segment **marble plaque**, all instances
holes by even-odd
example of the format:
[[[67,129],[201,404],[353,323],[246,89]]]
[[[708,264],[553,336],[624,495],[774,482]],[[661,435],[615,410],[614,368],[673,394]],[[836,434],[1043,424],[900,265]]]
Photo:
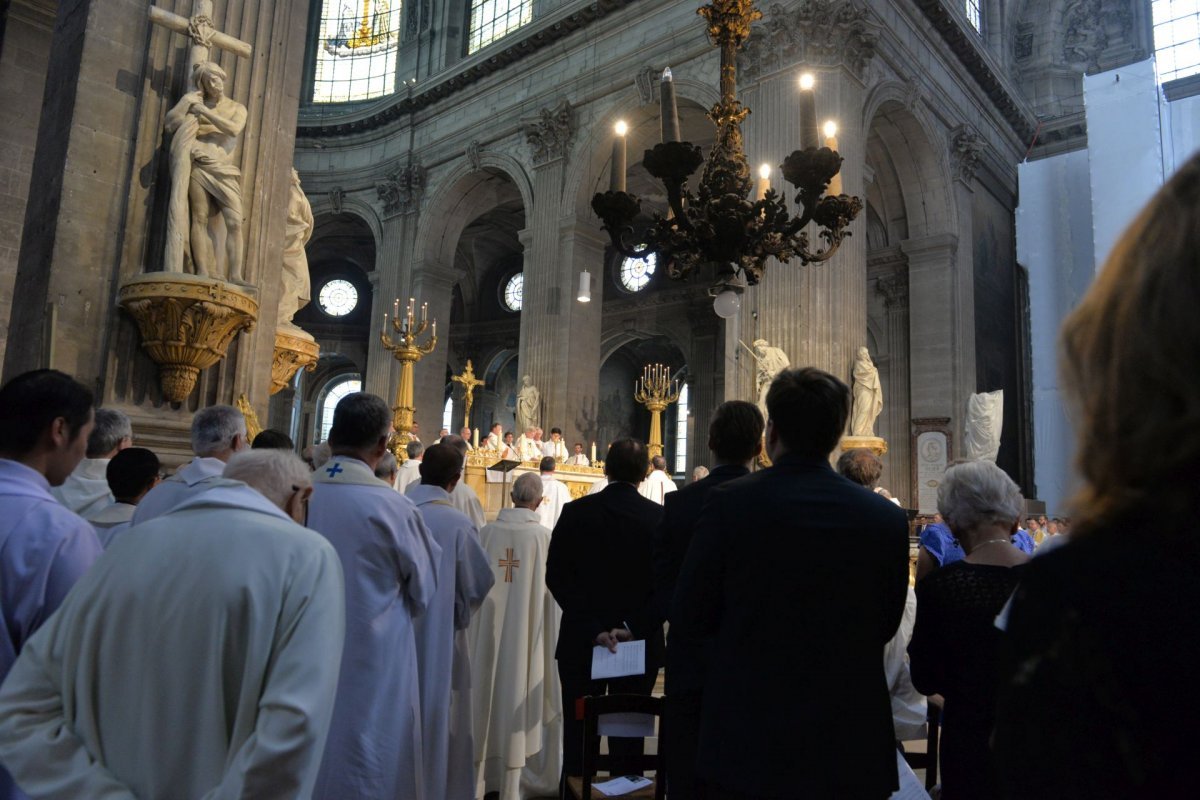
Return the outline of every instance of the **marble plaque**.
[[[924,431],[917,436],[917,504],[919,514],[933,514],[937,512],[937,492],[948,464],[947,437],[943,431]]]

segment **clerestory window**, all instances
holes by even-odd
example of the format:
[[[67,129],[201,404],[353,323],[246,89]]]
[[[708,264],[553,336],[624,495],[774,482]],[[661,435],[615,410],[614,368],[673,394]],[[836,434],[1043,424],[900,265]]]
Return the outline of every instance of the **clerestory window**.
[[[397,56],[400,28],[401,0],[324,0],[318,30],[312,97],[312,103],[341,103],[368,100],[395,92]]]
[[[471,54],[504,37],[532,21],[532,0],[471,0],[470,22],[468,41],[468,54]]]

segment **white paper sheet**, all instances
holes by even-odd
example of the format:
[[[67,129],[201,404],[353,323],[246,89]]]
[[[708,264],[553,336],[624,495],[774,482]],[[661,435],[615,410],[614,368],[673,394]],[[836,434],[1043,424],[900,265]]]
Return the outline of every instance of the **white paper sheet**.
[[[591,678],[597,680],[645,674],[645,640],[618,643],[615,654],[606,647],[598,645],[593,650]]]
[[[598,734],[602,736],[636,738],[655,737],[655,716],[651,714],[628,712],[622,713],[601,714],[598,718]]]
[[[592,784],[592,788],[607,796],[617,796],[624,795],[651,785],[652,780],[639,776],[627,776],[613,779],[605,782]]]

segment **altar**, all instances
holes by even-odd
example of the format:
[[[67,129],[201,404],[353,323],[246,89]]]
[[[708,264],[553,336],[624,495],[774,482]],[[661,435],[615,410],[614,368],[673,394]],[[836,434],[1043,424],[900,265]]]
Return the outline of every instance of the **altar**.
[[[501,460],[498,452],[489,450],[473,450],[468,453],[463,478],[479,497],[488,520],[493,521],[501,508],[511,504],[507,494],[515,480],[521,475],[528,473],[540,474],[539,461],[533,460],[524,462],[508,474],[506,491],[506,476],[501,472],[487,469]],[[586,495],[596,481],[604,478],[602,461],[600,466],[589,467],[558,464],[555,473],[557,479],[567,487],[573,500]]]

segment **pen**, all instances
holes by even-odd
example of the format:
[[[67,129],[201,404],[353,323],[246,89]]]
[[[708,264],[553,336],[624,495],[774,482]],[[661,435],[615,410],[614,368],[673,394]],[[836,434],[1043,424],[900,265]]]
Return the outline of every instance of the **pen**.
[[[623,625],[625,629],[630,635],[631,639],[633,638],[633,633],[627,622],[623,621]]]

